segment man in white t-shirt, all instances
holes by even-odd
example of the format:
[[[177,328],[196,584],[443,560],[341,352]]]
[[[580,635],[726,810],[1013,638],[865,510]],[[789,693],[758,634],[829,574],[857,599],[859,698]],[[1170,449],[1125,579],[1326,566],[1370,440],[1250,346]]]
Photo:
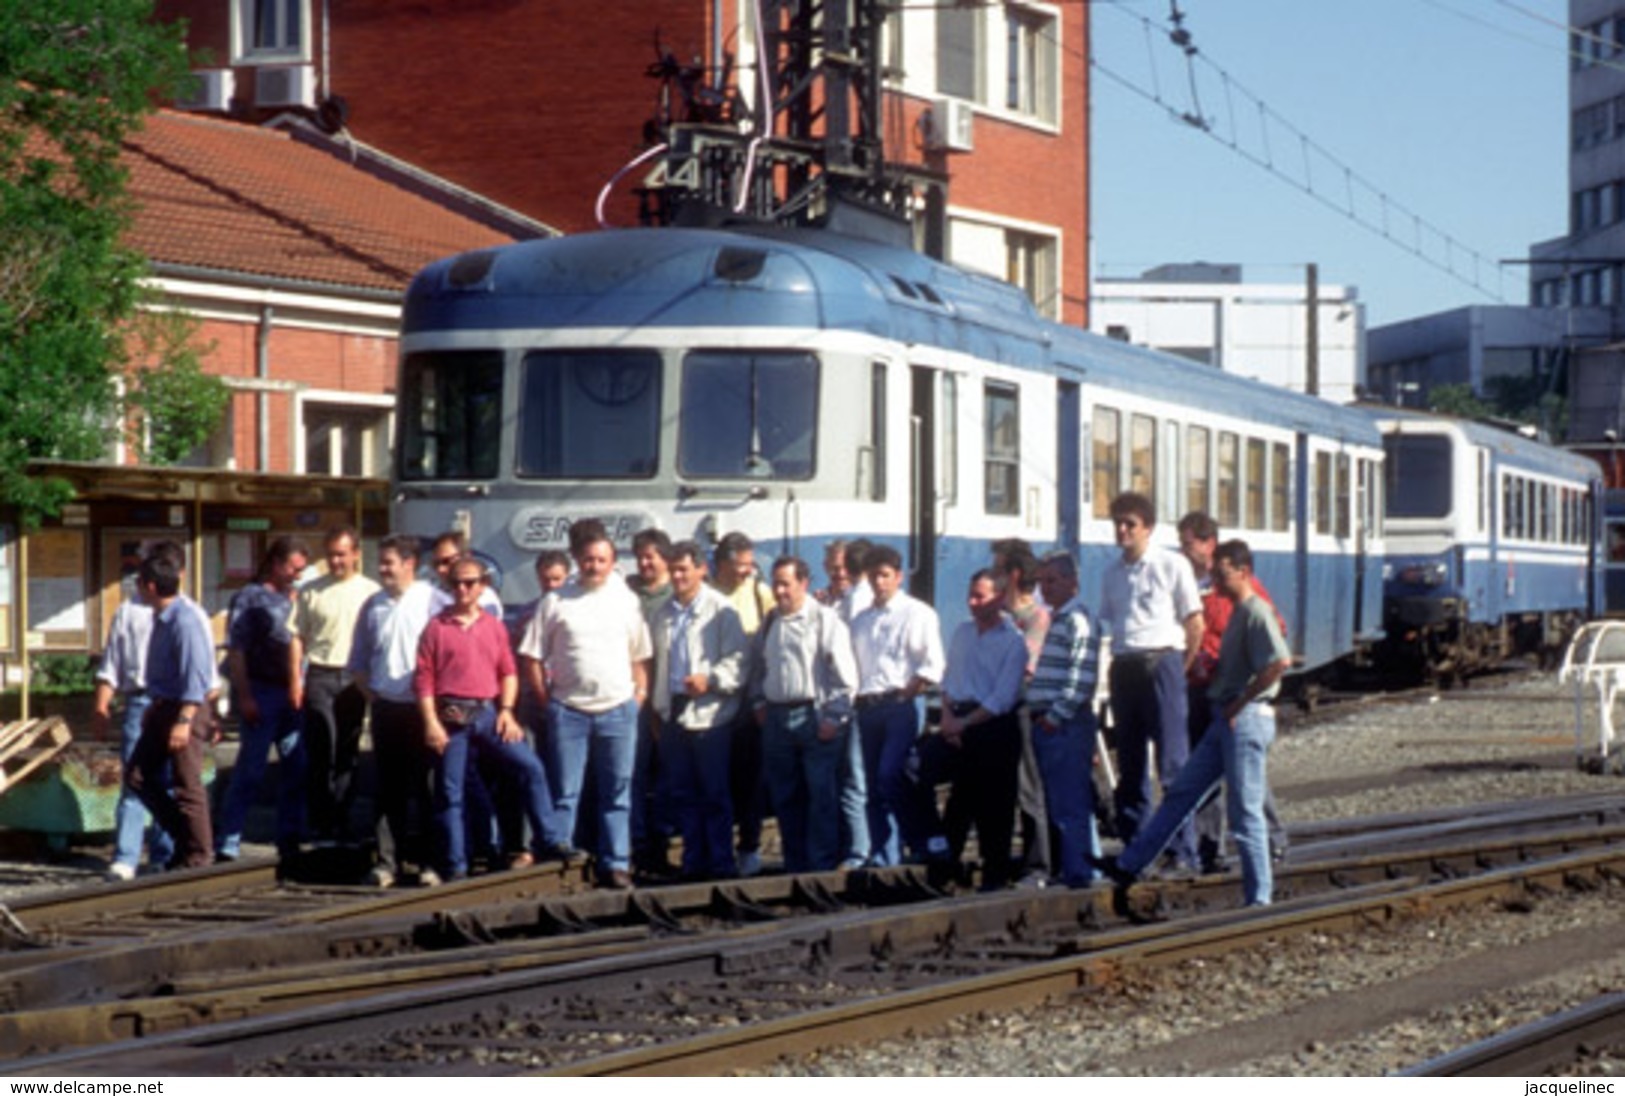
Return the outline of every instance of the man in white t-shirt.
[[[578,573],[561,588],[542,599],[519,647],[525,678],[549,712],[544,754],[548,770],[557,782],[557,834],[574,834],[581,790],[590,762],[598,798],[597,871],[601,885],[622,889],[632,886],[630,825],[631,789],[639,706],[647,696],[647,661],[654,653],[638,597],[615,574],[615,547],[607,535],[597,530],[582,536],[574,547]]]

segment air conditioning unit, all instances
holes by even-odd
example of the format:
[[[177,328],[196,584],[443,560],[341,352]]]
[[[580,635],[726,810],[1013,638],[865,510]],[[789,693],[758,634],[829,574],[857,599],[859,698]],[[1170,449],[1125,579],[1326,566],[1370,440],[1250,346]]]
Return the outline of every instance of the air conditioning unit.
[[[260,67],[255,70],[255,105],[262,107],[294,107],[315,108],[315,81],[313,65],[301,65],[271,66]]]
[[[930,126],[926,127],[925,139],[926,147],[938,151],[950,151],[967,152],[974,150],[973,127],[975,114],[973,105],[967,101],[953,98],[941,98],[932,105]]]
[[[182,110],[224,112],[230,109],[230,103],[235,90],[235,79],[233,69],[207,69],[192,72],[190,79],[190,92],[176,100],[176,107]]]

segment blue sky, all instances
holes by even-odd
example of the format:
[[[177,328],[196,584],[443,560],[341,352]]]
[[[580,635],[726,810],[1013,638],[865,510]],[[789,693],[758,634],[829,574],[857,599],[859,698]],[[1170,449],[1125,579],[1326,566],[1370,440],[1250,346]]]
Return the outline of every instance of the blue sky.
[[[1093,71],[1093,264],[1096,277],[1130,276],[1162,262],[1242,262],[1247,281],[1300,282],[1307,262],[1317,262],[1321,282],[1354,285],[1373,325],[1495,299],[1467,284],[1474,279],[1516,305],[1526,300],[1527,266],[1497,267],[1498,260],[1524,258],[1531,243],[1563,234],[1566,218],[1567,50],[1565,0],[1178,0],[1199,56],[1195,110],[1185,58],[1167,40],[1169,0],[1093,0],[1094,53],[1100,65],[1178,110],[1203,118],[1221,143],[1097,70]],[[1322,203],[1349,210],[1442,262],[1453,262],[1467,282],[1448,275]],[[1231,143],[1300,184],[1287,183],[1228,147]],[[1305,166],[1302,136],[1320,148]],[[1463,248],[1446,245],[1434,229],[1450,234]],[[1270,121],[1261,124],[1257,100],[1267,105]],[[1149,45],[1142,17],[1156,27]],[[1298,188],[1307,181],[1321,201]]]

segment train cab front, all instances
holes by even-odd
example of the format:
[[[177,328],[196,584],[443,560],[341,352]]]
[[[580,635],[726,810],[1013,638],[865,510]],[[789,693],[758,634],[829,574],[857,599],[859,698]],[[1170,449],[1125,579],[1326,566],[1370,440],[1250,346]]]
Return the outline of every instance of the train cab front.
[[[1384,623],[1389,642],[1407,647],[1428,646],[1428,637],[1452,630],[1466,619],[1467,605],[1448,555],[1390,557],[1384,569]]]

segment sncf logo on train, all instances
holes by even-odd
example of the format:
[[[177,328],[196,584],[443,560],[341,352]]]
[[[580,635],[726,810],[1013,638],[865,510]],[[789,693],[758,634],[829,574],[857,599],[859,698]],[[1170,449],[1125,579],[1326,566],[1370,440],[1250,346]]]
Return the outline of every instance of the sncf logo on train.
[[[509,536],[518,549],[533,551],[569,547],[569,529],[574,522],[588,518],[596,518],[603,522],[618,550],[629,550],[634,536],[639,531],[656,525],[653,515],[646,512],[626,513],[562,513],[545,507],[530,507],[516,511],[509,523]]]

